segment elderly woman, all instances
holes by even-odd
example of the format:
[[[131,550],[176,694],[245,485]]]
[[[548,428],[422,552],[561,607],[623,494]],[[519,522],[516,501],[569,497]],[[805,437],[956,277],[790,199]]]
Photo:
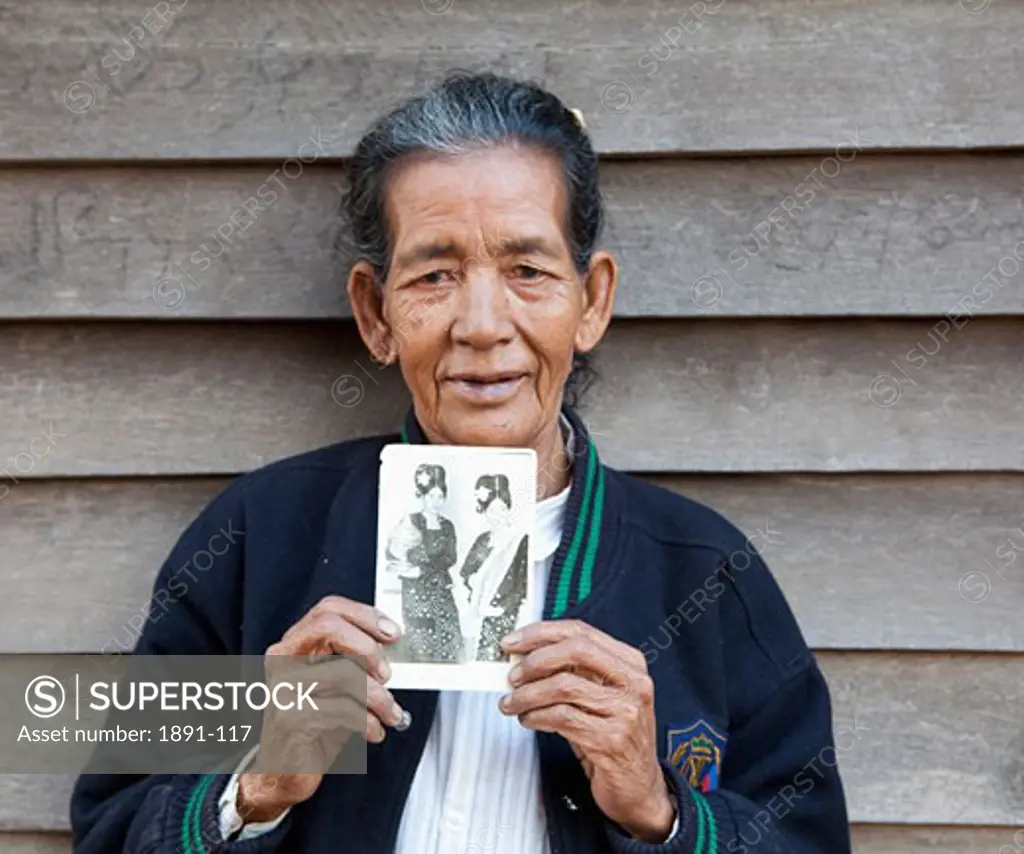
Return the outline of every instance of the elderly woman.
[[[836,766],[827,686],[776,583],[746,538],[711,509],[603,465],[596,445],[565,398],[577,360],[597,347],[611,320],[618,272],[614,256],[598,248],[603,215],[596,157],[584,128],[560,100],[540,87],[492,75],[457,74],[376,122],[351,158],[347,211],[361,257],[349,272],[348,293],[360,335],[376,360],[399,367],[413,402],[401,433],[343,443],[274,464],[239,479],[211,502],[182,537],[156,580],[156,591],[219,529],[244,522],[245,537],[145,629],[136,649],[141,653],[302,655],[323,650],[367,656],[366,775],[275,774],[257,757],[235,773],[146,777],[82,776],[72,798],[75,849],[82,854],[200,852],[499,854],[610,852],[848,854],[850,845],[844,797]],[[385,444],[397,442],[530,447],[538,454],[538,506],[531,571],[544,595],[530,624],[502,639],[504,651],[521,657],[505,694],[387,690],[389,672],[380,651],[397,640],[397,626],[373,606],[378,455]],[[260,743],[301,744],[311,736],[264,722]]]

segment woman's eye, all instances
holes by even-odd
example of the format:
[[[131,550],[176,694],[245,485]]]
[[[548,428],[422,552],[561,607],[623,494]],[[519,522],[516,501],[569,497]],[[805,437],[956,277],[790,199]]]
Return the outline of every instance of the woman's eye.
[[[445,270],[436,270],[428,273],[418,279],[417,283],[428,285],[439,285],[445,283],[450,276],[450,272]]]
[[[521,264],[516,266],[514,269],[515,274],[520,280],[532,282],[539,281],[545,274],[540,270],[528,265]]]

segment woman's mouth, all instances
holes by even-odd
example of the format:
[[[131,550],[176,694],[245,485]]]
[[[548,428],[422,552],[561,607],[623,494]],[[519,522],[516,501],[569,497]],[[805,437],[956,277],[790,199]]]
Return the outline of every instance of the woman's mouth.
[[[527,375],[522,373],[487,375],[459,375],[450,377],[447,383],[458,396],[477,403],[493,404],[504,402],[515,395],[525,380]]]

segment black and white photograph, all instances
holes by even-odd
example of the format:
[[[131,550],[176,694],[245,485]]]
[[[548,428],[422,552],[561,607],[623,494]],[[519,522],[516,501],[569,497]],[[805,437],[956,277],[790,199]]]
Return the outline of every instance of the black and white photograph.
[[[534,517],[536,486],[536,454],[531,449],[408,445],[388,445],[381,451],[377,568],[374,605],[402,626],[402,637],[388,652],[394,688],[499,691],[508,688],[507,675],[514,663],[501,647],[501,639],[527,620],[536,594],[529,568],[531,564],[530,532]]]

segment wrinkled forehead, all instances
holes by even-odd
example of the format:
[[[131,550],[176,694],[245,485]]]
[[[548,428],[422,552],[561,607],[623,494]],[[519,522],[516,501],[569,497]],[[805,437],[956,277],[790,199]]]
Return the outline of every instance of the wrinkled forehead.
[[[529,148],[498,147],[449,156],[415,155],[402,162],[388,180],[386,202],[394,264],[403,268],[441,256],[475,257],[484,261],[502,254],[533,250],[564,258],[571,257],[565,230],[567,200],[562,172],[555,156]]]

